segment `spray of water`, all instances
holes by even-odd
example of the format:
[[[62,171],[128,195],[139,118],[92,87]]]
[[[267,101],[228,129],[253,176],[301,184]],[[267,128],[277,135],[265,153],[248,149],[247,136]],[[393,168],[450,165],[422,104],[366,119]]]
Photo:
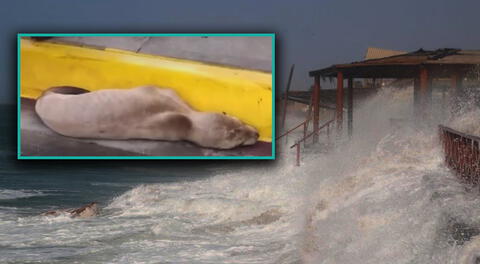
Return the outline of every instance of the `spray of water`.
[[[299,214],[299,222],[303,227],[300,244],[301,259],[306,263],[460,263],[475,263],[473,257],[480,249],[478,240],[473,238],[480,223],[480,212],[478,208],[478,191],[467,190],[443,164],[443,154],[438,141],[437,128],[439,121],[463,131],[474,133],[479,129],[478,109],[470,106],[468,111],[464,111],[461,118],[445,117],[445,111],[436,110],[434,104],[427,119],[413,118],[413,87],[404,90],[386,89],[369,99],[356,109],[355,115],[354,136],[351,140],[339,139],[334,150],[327,154],[313,152],[304,158],[302,168],[308,176],[308,189],[303,209],[305,214]],[[404,120],[392,125],[391,118]]]

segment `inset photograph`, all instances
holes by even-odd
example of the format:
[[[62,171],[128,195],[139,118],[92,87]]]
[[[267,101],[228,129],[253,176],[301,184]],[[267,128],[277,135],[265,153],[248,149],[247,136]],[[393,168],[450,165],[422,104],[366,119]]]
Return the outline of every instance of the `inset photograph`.
[[[275,159],[274,131],[274,56],[275,34],[18,34],[18,119],[18,159]]]

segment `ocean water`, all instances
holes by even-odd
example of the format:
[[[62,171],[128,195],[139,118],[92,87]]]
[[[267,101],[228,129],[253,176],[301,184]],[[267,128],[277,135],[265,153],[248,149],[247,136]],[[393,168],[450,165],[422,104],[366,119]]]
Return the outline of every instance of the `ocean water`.
[[[33,262],[48,263],[240,263],[291,262],[295,255],[295,242],[291,239],[295,232],[290,226],[294,202],[292,198],[299,179],[291,178],[292,186],[274,186],[279,177],[270,177],[271,170],[266,168],[239,173],[216,167],[214,173],[208,169],[179,169],[173,166],[167,170],[155,168],[148,170],[123,168],[100,169],[87,169],[70,172],[69,168],[46,172],[31,170],[8,176],[7,184],[2,184],[0,202],[0,262],[17,263]],[[44,211],[78,206],[97,200],[102,208],[100,216],[89,219],[72,219],[63,215],[56,217],[39,216]]]
[[[302,184],[301,179],[289,176],[293,174],[270,162],[260,162],[150,161],[146,162],[64,161],[15,161],[14,142],[3,141],[5,152],[0,163],[0,263],[292,263],[298,259],[295,235],[299,231],[292,228],[291,222],[295,220],[295,206],[301,203],[299,191]],[[54,217],[42,216],[41,213],[52,210],[79,207],[93,201],[98,202],[101,209],[99,216],[88,219],[72,219],[64,215]],[[13,124],[14,120],[4,120],[0,124]]]
[[[326,152],[325,142],[303,150],[301,167],[294,167],[294,149],[280,146],[281,157],[276,162],[147,162],[13,162],[9,153],[4,154],[0,170],[0,263],[476,263],[480,250],[480,204],[478,189],[463,185],[443,163],[443,155],[439,146],[436,126],[440,122],[460,130],[476,131],[480,122],[477,107],[467,107],[455,120],[444,113],[442,104],[434,105],[430,116],[425,119],[412,118],[412,88],[400,90],[386,89],[356,107],[353,139],[339,135],[331,152]],[[62,215],[55,217],[40,216],[42,212],[54,209],[77,207],[92,201],[98,201],[102,210],[99,216],[87,219],[72,219]],[[403,119],[401,125],[391,123],[390,118]]]

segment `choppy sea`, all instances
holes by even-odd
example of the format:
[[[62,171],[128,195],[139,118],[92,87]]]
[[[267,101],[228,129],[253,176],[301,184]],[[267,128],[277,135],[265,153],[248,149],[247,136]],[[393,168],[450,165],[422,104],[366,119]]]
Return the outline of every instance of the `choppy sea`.
[[[303,150],[302,167],[295,167],[293,150],[279,146],[279,159],[274,162],[190,162],[20,161],[15,161],[15,153],[9,140],[3,138],[0,165],[0,263],[476,263],[480,251],[480,202],[478,189],[463,185],[443,163],[443,155],[439,146],[436,125],[440,122],[474,134],[480,123],[479,109],[470,108],[457,118],[432,117],[426,122],[411,118],[412,88],[396,91],[384,90],[356,107],[353,139],[338,137],[332,151],[324,152],[325,143]],[[100,216],[86,219],[72,219],[63,215],[55,217],[40,216],[41,212],[81,206],[93,201],[99,202],[101,209]],[[390,118],[406,119],[402,126],[392,125]],[[2,122],[4,130],[16,121]],[[440,104],[437,112],[443,112]]]

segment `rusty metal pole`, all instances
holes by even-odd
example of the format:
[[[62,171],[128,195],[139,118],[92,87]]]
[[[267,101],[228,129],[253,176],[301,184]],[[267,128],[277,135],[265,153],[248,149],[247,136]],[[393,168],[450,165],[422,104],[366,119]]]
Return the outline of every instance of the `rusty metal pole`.
[[[339,71],[337,74],[337,80],[336,101],[336,111],[337,127],[337,131],[340,135],[341,129],[342,131],[343,119],[343,108],[344,96],[343,77],[343,73]]]
[[[348,96],[347,100],[348,110],[348,134],[349,138],[351,138],[353,133],[353,78],[351,77],[349,78],[348,79]]]
[[[305,121],[303,125],[304,129],[303,130],[303,137],[304,139],[306,138],[307,132],[307,126],[308,122],[307,124],[308,121]],[[306,146],[306,140],[305,140],[304,141],[304,149]]]
[[[317,75],[314,78],[314,87],[312,97],[313,95],[312,103],[313,101],[313,108],[314,112],[313,119],[313,131],[317,131],[319,128],[319,112],[320,108],[319,107],[320,101],[319,103],[320,87],[320,77],[321,76]],[[313,137],[314,137],[313,141],[316,142],[318,141],[318,135],[314,135]]]
[[[296,145],[296,166],[300,166],[300,143],[297,142]]]

